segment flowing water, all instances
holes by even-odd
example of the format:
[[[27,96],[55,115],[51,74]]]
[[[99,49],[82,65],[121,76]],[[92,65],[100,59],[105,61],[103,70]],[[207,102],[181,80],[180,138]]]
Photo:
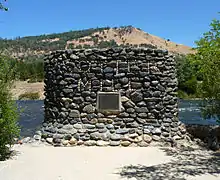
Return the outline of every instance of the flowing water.
[[[32,136],[37,129],[39,129],[44,119],[44,110],[43,105],[44,107],[44,101],[40,100],[35,101],[29,100],[25,100],[27,101],[17,101],[18,107],[22,110],[19,121],[19,125],[21,126],[21,136],[25,137],[26,136]],[[179,120],[186,124],[201,124],[205,125],[216,124],[216,121],[213,119],[206,120],[202,119],[200,109],[200,105],[201,101],[194,100],[190,101],[186,100],[180,100],[179,103]]]

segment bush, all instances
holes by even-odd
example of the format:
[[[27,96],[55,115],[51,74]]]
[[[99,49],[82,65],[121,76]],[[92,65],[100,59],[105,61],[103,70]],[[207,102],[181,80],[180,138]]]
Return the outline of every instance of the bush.
[[[19,127],[17,121],[18,117],[18,113],[17,108],[14,101],[12,101],[11,94],[9,93],[10,88],[12,84],[12,80],[15,78],[16,70],[16,65],[7,60],[5,57],[0,56],[0,160],[4,160],[10,153],[10,148],[13,144],[14,143],[14,139],[19,136]]]
[[[181,90],[178,90],[178,97],[181,99],[188,99],[189,98],[187,93]]]
[[[40,98],[40,96],[38,92],[27,92],[23,94],[22,93],[19,97],[19,100],[36,100]]]

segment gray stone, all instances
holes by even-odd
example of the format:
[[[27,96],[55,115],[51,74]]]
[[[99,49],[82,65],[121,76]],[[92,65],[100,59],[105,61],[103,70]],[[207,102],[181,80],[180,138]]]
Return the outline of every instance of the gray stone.
[[[89,129],[95,129],[96,126],[91,124],[84,124],[84,128]]]
[[[53,138],[53,143],[56,144],[61,144],[62,140],[58,138]]]
[[[102,118],[105,117],[102,113],[98,113],[97,116],[98,118]]]
[[[160,140],[160,136],[154,135],[153,134],[152,139],[155,141],[159,141]]]
[[[73,137],[69,140],[69,144],[72,146],[77,144],[77,140]]]
[[[102,71],[105,73],[110,73],[114,72],[114,69],[111,67],[107,67]]]
[[[139,137],[134,138],[133,142],[138,143],[142,141],[143,140],[142,136],[137,136]]]
[[[102,138],[102,137],[101,133],[95,132],[93,133],[91,133],[90,136],[92,140],[101,140]]]
[[[103,86],[112,86],[112,81],[110,80],[103,80]]]
[[[122,77],[124,78],[119,79],[119,82],[124,85],[125,83],[126,85],[129,81],[130,80],[126,77]]]
[[[67,140],[62,140],[62,144],[65,146],[67,146],[69,143],[69,141]]]
[[[90,104],[88,105],[86,105],[83,109],[83,111],[90,114],[90,113],[94,113],[95,111],[95,107]]]
[[[65,141],[66,140],[70,140],[72,137],[72,135],[68,134],[64,136]]]
[[[143,142],[139,142],[137,145],[140,147],[148,147],[150,145],[146,142],[142,141]]]
[[[86,146],[95,146],[96,145],[96,141],[94,140],[87,140],[89,141],[85,141],[84,144]]]
[[[73,92],[73,89],[64,89],[62,90],[65,94],[69,94]]]
[[[108,129],[104,128],[102,129],[98,129],[99,134],[100,133],[104,133],[108,131]]]
[[[144,82],[144,86],[145,88],[149,88],[150,86],[150,82]]]
[[[70,57],[72,60],[76,60],[80,58],[74,54],[71,54]]]
[[[130,100],[126,102],[126,104],[125,102],[123,106],[127,108],[130,108],[135,107],[135,103]]]
[[[69,107],[72,109],[76,109],[79,108],[79,105],[75,104],[76,103],[71,103]]]
[[[96,126],[98,129],[102,129],[105,128],[105,124],[103,123],[97,123]]]
[[[148,129],[144,129],[144,134],[151,134],[151,131]]]
[[[46,138],[46,142],[50,144],[53,144],[53,138]]]
[[[131,95],[131,100],[136,103],[137,103],[143,100],[143,94],[141,92],[135,91],[137,92],[133,92]]]
[[[124,103],[130,100],[128,99],[130,98],[125,97],[127,96],[122,96],[121,98],[121,102]]]
[[[25,137],[27,138],[22,139],[22,143],[27,143],[31,141],[31,138],[29,137]]]
[[[136,82],[131,82],[131,88],[134,89],[138,89],[142,88],[142,83]]]
[[[62,134],[53,134],[53,138],[57,139],[61,139],[65,136]]]
[[[161,133],[161,129],[160,128],[156,128],[152,130],[152,134],[155,135],[160,135]]]
[[[134,120],[134,118],[123,118],[123,121],[126,123],[133,122]]]
[[[160,83],[157,81],[153,81],[150,83],[154,86],[158,85]]]
[[[42,132],[40,131],[36,131],[35,134],[41,136],[42,134]]]
[[[146,120],[141,118],[136,118],[136,120],[138,123],[145,124],[146,122]],[[144,115],[144,117],[145,117],[145,116]]]
[[[123,112],[118,115],[118,116],[123,118],[124,117],[129,117],[129,114],[125,112]]]
[[[129,113],[134,113],[135,111],[135,109],[133,108],[128,108],[126,111]]]
[[[173,137],[174,140],[178,140],[183,139],[179,136],[177,135]]]
[[[148,143],[150,143],[152,141],[152,137],[150,135],[144,134],[143,136],[143,140]]]
[[[110,146],[119,146],[120,145],[120,141],[110,141]]]
[[[162,132],[162,136],[167,137],[170,135],[168,132]]]
[[[127,127],[135,128],[139,127],[139,123],[135,122],[131,122],[133,123],[127,123]]]
[[[125,147],[129,146],[131,143],[130,141],[121,141],[121,145]]]
[[[116,141],[120,140],[121,139],[121,135],[117,134],[112,134],[110,137],[111,140]]]
[[[138,105],[136,106],[141,107],[146,107],[146,103],[143,101],[140,102],[136,104]]]
[[[150,111],[146,108],[148,107],[136,107],[135,110],[137,113],[146,113]]]
[[[117,129],[116,132],[116,134],[124,134],[128,133],[129,130],[127,129]]]
[[[70,130],[74,129],[73,126],[73,125],[68,124],[66,125],[65,125],[61,128],[65,130]]]
[[[139,129],[137,129],[136,132],[138,135],[142,135],[143,134],[143,130]]]
[[[33,138],[38,141],[39,139],[40,141],[41,137],[40,135],[34,135],[34,137]]]
[[[107,124],[106,127],[108,129],[114,129],[114,125],[110,124]]]
[[[79,118],[80,113],[79,112],[78,110],[71,110],[69,114],[69,117],[72,118]]]
[[[82,124],[75,124],[72,126],[76,129],[82,129]]]
[[[131,138],[135,138],[139,136],[138,135],[137,133],[135,133],[127,135]]]
[[[154,96],[152,97],[160,97],[161,93],[160,91],[154,91],[152,95]]]
[[[97,146],[108,146],[109,144],[109,142],[101,140],[98,140],[96,143]]]

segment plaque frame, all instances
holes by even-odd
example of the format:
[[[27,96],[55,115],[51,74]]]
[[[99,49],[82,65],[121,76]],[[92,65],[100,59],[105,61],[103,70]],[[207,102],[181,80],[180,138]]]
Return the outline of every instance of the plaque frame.
[[[119,114],[121,111],[121,95],[120,91],[114,91],[108,92],[98,91],[97,94],[97,98],[96,107],[97,111],[105,114],[107,113],[108,114]],[[100,102],[99,104],[100,96],[98,95],[105,95],[103,94],[110,95],[117,95],[118,97],[118,104],[119,102],[118,107],[118,109],[114,108],[116,109],[101,109],[100,106]]]

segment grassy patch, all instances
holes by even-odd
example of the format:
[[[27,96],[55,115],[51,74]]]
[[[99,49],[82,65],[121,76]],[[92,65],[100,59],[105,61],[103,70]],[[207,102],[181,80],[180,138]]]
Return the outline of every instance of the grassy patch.
[[[40,98],[40,96],[38,92],[27,92],[23,94],[22,93],[19,97],[19,100],[36,100]]]

